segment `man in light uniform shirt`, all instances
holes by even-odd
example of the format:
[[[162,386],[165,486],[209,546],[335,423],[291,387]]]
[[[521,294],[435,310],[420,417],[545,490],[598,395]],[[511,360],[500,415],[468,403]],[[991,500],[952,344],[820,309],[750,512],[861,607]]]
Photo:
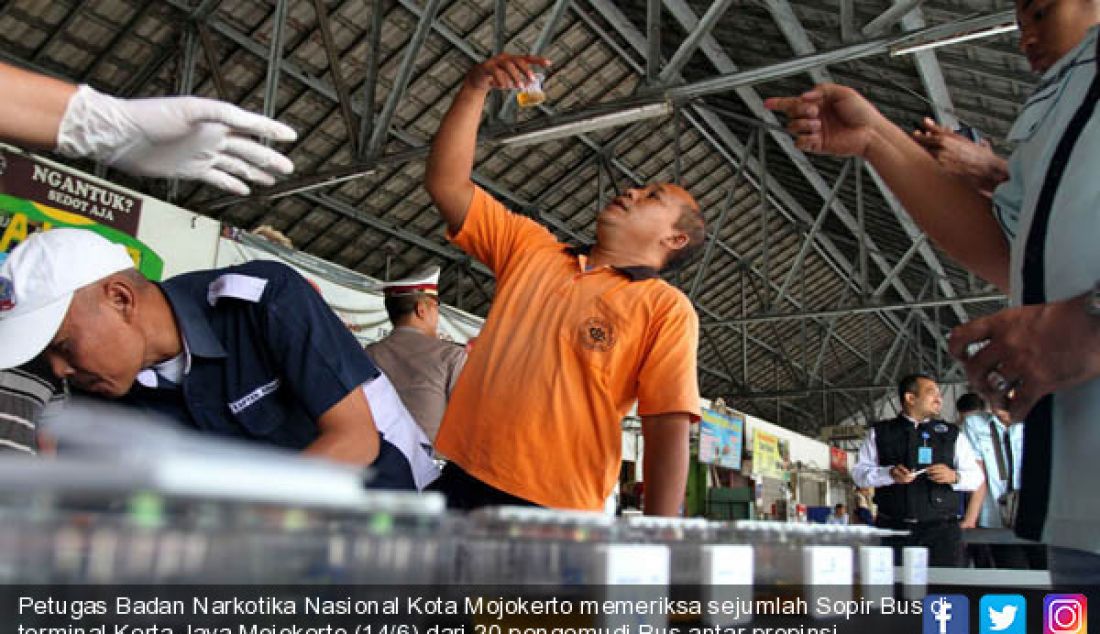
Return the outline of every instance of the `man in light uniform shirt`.
[[[1100,73],[1096,72],[1100,0],[1015,0],[1021,50],[1042,78],[1006,139],[1017,146],[1009,162],[1009,179],[995,190],[992,203],[969,183],[944,171],[910,135],[890,122],[861,95],[844,86],[824,85],[800,96],[767,100],[769,108],[785,111],[798,146],[806,151],[867,158],[923,231],[945,252],[968,269],[1009,293],[1013,307],[956,328],[950,340],[951,353],[964,363],[970,383],[1009,409],[1014,419],[1027,419],[1021,496],[1016,525],[1017,535],[1051,544],[1050,568],[1055,584],[1092,585],[1100,584],[1100,497],[1095,495],[1100,443],[1100,305],[1100,216],[1095,209],[1100,190],[1095,168],[1100,162]],[[969,355],[972,343],[987,342],[977,354]]]
[[[1045,546],[997,543],[984,543],[980,536],[981,529],[1008,529],[1002,518],[1002,504],[1006,495],[1020,490],[1024,441],[1024,423],[1013,422],[1008,410],[996,409],[992,412],[973,412],[966,418],[964,430],[976,453],[986,476],[985,483],[974,492],[967,506],[962,528],[975,530],[968,539],[975,566],[980,568],[1045,569]]]
[[[450,394],[465,363],[467,354],[463,346],[439,339],[438,332],[440,309],[438,287],[440,267],[433,267],[429,271],[400,280],[389,282],[382,285],[387,313],[394,328],[388,336],[367,346],[366,352],[389,378],[398,392],[402,401],[426,435],[434,443]]]

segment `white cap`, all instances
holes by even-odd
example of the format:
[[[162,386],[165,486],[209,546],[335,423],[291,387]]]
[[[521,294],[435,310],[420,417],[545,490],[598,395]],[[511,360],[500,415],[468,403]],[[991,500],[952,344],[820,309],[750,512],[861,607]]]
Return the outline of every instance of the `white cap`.
[[[387,297],[395,297],[420,293],[438,296],[438,283],[440,275],[440,267],[433,266],[406,278],[383,283],[380,288]]]
[[[0,266],[0,369],[15,367],[30,361],[47,347],[60,327],[76,290],[121,271],[134,268],[134,262],[123,247],[85,229],[60,228],[34,234],[17,246]]]

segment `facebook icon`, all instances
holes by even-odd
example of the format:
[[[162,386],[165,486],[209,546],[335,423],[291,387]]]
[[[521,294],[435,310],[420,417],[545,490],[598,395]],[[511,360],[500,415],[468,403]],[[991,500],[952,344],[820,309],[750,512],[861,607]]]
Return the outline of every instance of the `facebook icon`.
[[[922,634],[969,634],[969,601],[967,597],[962,595],[929,595],[923,599],[922,619],[923,625]]]

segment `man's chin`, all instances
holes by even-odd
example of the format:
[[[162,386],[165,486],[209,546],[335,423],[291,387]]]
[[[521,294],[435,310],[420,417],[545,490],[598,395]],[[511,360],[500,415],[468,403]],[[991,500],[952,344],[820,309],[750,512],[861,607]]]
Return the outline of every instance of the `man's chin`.
[[[129,392],[129,385],[124,388],[113,382],[101,379],[87,385],[77,385],[76,387],[81,390],[90,393],[103,397],[113,399],[120,398]]]

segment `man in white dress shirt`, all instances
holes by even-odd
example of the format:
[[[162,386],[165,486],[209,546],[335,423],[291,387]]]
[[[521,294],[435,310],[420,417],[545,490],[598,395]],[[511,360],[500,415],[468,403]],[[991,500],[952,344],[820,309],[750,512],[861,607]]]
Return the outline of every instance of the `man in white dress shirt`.
[[[874,487],[878,511],[876,527],[910,531],[908,536],[888,539],[886,544],[898,548],[905,546],[924,546],[928,548],[930,565],[940,567],[957,566],[961,559],[961,531],[958,517],[960,505],[957,491],[974,491],[985,479],[971,446],[958,426],[938,419],[942,406],[942,396],[934,378],[925,374],[910,374],[901,379],[897,388],[902,411],[896,418],[875,423],[859,451],[853,477],[858,487]]]

